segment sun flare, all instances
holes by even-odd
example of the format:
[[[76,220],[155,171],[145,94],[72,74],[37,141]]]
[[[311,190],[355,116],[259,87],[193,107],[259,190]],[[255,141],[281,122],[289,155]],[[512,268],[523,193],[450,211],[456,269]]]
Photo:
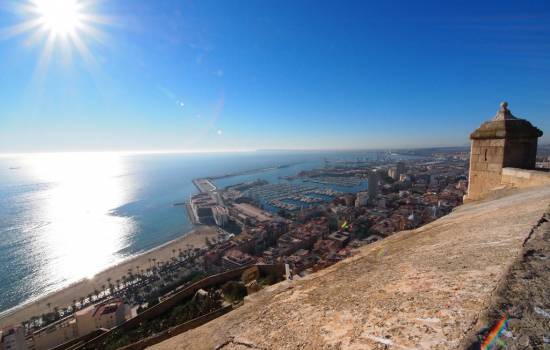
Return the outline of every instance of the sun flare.
[[[0,36],[6,38],[25,35],[24,46],[30,46],[37,45],[43,48],[37,63],[37,76],[43,75],[52,59],[56,59],[64,64],[72,60],[72,52],[76,52],[81,59],[85,62],[90,71],[97,71],[97,64],[94,54],[95,49],[107,43],[109,39],[101,27],[112,24],[110,19],[99,14],[101,0],[24,0],[14,5],[14,11],[24,19],[19,23],[7,28],[0,28]]]
[[[76,0],[35,0],[34,2],[37,14],[41,23],[45,29],[57,35],[63,35],[74,34],[76,29],[81,25],[82,18],[81,8]]]

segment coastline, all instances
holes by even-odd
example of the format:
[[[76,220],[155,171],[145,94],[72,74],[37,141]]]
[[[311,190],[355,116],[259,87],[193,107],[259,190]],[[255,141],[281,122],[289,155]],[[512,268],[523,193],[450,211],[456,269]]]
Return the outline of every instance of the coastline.
[[[182,236],[146,251],[137,255],[131,256],[117,264],[98,273],[92,279],[84,279],[32,301],[20,305],[10,310],[5,310],[6,314],[2,315],[0,319],[0,328],[10,325],[17,324],[27,320],[33,316],[37,316],[48,312],[56,306],[63,307],[69,306],[75,298],[77,300],[81,297],[85,297],[96,289],[101,290],[103,285],[109,285],[108,278],[113,284],[117,279],[121,279],[128,271],[131,268],[135,271],[138,265],[142,270],[150,266],[150,259],[155,259],[158,261],[166,261],[172,258],[174,254],[172,250],[187,249],[189,244],[195,248],[201,248],[206,246],[205,242],[205,238],[214,238],[219,235],[215,227],[203,225],[199,225],[192,229],[182,234]]]

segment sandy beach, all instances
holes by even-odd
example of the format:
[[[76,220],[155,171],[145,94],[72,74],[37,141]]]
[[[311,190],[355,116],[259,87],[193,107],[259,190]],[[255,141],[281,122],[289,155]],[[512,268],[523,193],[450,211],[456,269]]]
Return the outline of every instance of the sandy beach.
[[[131,257],[124,261],[99,273],[91,279],[82,280],[65,288],[47,295],[40,299],[31,303],[24,305],[7,315],[3,316],[0,320],[0,328],[9,325],[20,323],[34,316],[49,312],[54,306],[63,307],[71,305],[73,300],[79,300],[80,297],[85,297],[96,289],[101,290],[103,285],[109,285],[108,279],[110,279],[112,284],[126,274],[131,267],[136,272],[138,265],[143,270],[151,264],[149,259],[156,259],[157,262],[170,260],[174,255],[173,251],[175,248],[177,256],[177,248],[188,249],[190,245],[196,248],[205,247],[205,238],[214,238],[219,235],[215,227],[201,225],[177,239],[173,240],[139,255]]]

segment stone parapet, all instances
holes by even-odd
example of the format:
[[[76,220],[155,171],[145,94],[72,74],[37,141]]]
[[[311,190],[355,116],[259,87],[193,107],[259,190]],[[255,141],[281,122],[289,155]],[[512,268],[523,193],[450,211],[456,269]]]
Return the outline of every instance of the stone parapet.
[[[533,170],[514,168],[503,168],[502,171],[501,183],[504,185],[511,186],[519,188],[531,187],[545,185],[550,185],[550,172],[546,171],[538,170]]]

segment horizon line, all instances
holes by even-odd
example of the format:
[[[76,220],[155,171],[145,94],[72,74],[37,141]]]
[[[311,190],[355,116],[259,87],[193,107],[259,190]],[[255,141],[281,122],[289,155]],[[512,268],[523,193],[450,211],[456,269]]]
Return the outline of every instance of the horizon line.
[[[384,147],[362,148],[268,148],[246,149],[208,149],[186,150],[101,150],[63,151],[44,151],[10,152],[0,153],[0,157],[27,156],[55,155],[66,154],[105,154],[128,155],[157,154],[195,154],[218,153],[241,153],[264,152],[340,152],[363,151],[381,151],[404,150],[438,149],[441,148],[456,148],[469,147],[469,145],[456,145],[452,146],[433,146],[411,147]]]

